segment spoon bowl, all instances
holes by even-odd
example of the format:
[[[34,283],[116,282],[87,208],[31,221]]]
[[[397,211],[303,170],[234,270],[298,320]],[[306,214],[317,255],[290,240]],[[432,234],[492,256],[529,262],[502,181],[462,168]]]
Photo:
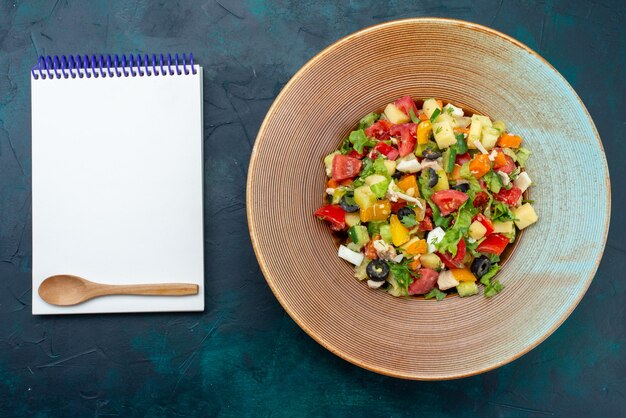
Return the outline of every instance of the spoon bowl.
[[[64,306],[76,305],[96,297],[110,295],[142,295],[165,296],[175,296],[194,295],[198,293],[198,284],[176,283],[141,284],[123,285],[110,285],[93,282],[78,276],[64,274],[51,276],[44,280],[39,287],[38,292],[40,297],[49,304]]]

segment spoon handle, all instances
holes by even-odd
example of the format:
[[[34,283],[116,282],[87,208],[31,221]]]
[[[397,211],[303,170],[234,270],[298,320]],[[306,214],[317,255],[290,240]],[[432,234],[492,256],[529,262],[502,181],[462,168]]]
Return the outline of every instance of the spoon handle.
[[[97,292],[99,296],[110,295],[156,295],[173,296],[194,295],[198,293],[199,286],[197,284],[179,283],[160,283],[158,284],[146,284],[124,285],[102,285],[98,286]]]

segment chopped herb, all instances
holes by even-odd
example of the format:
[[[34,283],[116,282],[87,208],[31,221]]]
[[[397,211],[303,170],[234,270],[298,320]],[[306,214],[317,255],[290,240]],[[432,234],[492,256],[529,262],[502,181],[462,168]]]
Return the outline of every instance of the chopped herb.
[[[359,125],[359,129],[365,129],[371,126],[372,125],[380,118],[380,114],[374,113],[370,113],[360,120]]]
[[[362,160],[363,166],[359,175],[359,179],[364,179],[368,176],[372,174],[374,174],[374,163],[370,158],[366,157]]]
[[[532,152],[525,148],[521,147],[516,151],[517,161],[520,167],[524,168],[526,162],[529,157],[532,153]]]
[[[353,148],[359,153],[363,152],[364,147],[372,147],[376,145],[376,141],[369,139],[365,134],[363,129],[352,131],[349,137],[349,141],[353,144]]]
[[[435,121],[437,117],[441,114],[441,110],[438,108],[436,108],[431,115],[430,118],[431,123]]]
[[[500,190],[503,186],[502,181],[499,175],[492,170],[491,170],[482,177],[485,181],[489,189],[494,193],[499,193]]]
[[[388,264],[391,272],[395,279],[398,286],[404,295],[408,296],[408,286],[413,282],[413,278],[409,269],[406,264],[402,263],[389,262]]]
[[[342,142],[341,143],[339,150],[341,154],[345,155],[349,153],[352,149],[352,146],[348,138],[344,138]]]
[[[415,123],[419,123],[420,121],[418,117],[416,116],[414,111],[412,107],[409,112],[409,116],[410,116],[412,122]]]
[[[428,300],[429,299],[436,298],[437,301],[441,301],[445,298],[447,294],[444,292],[435,287],[430,292],[425,295],[424,294],[424,298]]]
[[[411,214],[402,217],[401,222],[405,227],[410,228],[418,224],[418,222],[416,219],[415,214]]]
[[[386,177],[390,178],[387,168],[384,163],[385,159],[381,156],[379,156],[375,161],[373,164],[373,169],[376,174],[380,174]]]
[[[480,281],[485,287],[484,296],[489,298],[495,295],[501,291],[504,287],[501,283],[496,280],[492,280],[495,275],[501,268],[498,264],[493,264],[489,271],[481,277]]]
[[[460,208],[455,220],[455,224],[447,231],[445,233],[444,237],[435,245],[438,250],[442,252],[447,252],[455,256],[457,251],[458,244],[468,230],[472,220],[472,214],[469,209]]]
[[[492,205],[492,209],[491,218],[493,222],[498,221],[504,222],[507,221],[512,221],[516,220],[515,216],[514,216],[509,207],[509,206],[502,202],[494,201]]]
[[[490,269],[490,270],[481,277],[480,282],[484,285],[488,285],[490,281],[501,268],[502,267],[497,264],[493,264]]]
[[[440,126],[436,129],[435,133],[439,134],[442,130],[442,127]]]
[[[455,135],[455,136],[457,140],[457,153],[459,154],[463,154],[467,152],[468,150],[467,143],[465,139],[464,134],[460,133]]]
[[[490,253],[485,253],[484,255],[494,264],[499,262],[500,261],[500,257],[498,255]]]
[[[504,289],[504,287],[499,281],[495,280],[493,280],[490,284],[486,286],[484,292],[484,296],[488,298],[495,296],[498,293]]]
[[[535,203],[535,200],[531,199],[523,199],[522,202],[522,204],[526,203],[533,204]]]

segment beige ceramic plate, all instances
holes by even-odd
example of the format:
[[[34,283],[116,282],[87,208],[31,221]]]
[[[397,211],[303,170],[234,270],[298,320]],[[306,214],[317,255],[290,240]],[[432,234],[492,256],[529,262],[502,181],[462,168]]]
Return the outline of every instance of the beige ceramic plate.
[[[463,21],[427,18],[396,21],[372,27],[342,39],[317,55],[292,78],[273,104],[259,132],[251,159],[247,189],[247,212],[253,246],[267,281],[285,310],[311,337],[340,357],[375,372],[411,379],[451,379],[483,372],[509,362],[532,349],[554,331],[574,309],[591,282],[603,251],[609,220],[609,181],[605,158],[597,132],[583,104],[563,77],[541,57],[514,39],[490,29]],[[408,93],[415,98],[436,97],[507,122],[509,129],[522,136],[534,154],[527,168],[536,185],[531,192],[540,221],[525,232],[498,277],[507,288],[495,297],[448,298],[440,302],[412,299],[394,298],[354,280],[352,267],[338,258],[336,246],[326,225],[311,215],[321,203],[325,180],[322,158],[334,149],[362,116]]]

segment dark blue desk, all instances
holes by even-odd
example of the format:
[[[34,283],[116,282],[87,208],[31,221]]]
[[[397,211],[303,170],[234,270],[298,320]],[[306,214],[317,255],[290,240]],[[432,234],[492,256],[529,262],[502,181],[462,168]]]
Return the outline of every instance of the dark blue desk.
[[[625,2],[613,1],[472,1],[368,2],[324,2],[318,5],[265,1],[92,1],[43,1],[3,2],[0,6],[0,416],[184,416],[188,415],[309,416],[325,415],[438,416],[619,416],[626,406],[625,318],[626,224],[621,209],[626,200],[622,179],[626,178],[625,102]],[[602,137],[611,172],[614,204],[609,240],[599,271],[584,299],[564,325],[536,349],[511,364],[480,376],[449,382],[409,382],[377,375],[360,369],[332,355],[303,333],[280,307],[262,277],[251,249],[245,215],[245,184],[248,161],[256,132],[271,102],[290,77],[317,52],[334,41],[360,28],[384,21],[413,16],[445,16],[475,21],[498,29],[531,46],[561,71],[586,103]],[[39,55],[85,53],[149,53],[192,51],[204,68],[205,177],[206,311],[202,314],[164,314],[61,317],[32,317],[30,308],[31,290],[30,100],[29,69]]]

